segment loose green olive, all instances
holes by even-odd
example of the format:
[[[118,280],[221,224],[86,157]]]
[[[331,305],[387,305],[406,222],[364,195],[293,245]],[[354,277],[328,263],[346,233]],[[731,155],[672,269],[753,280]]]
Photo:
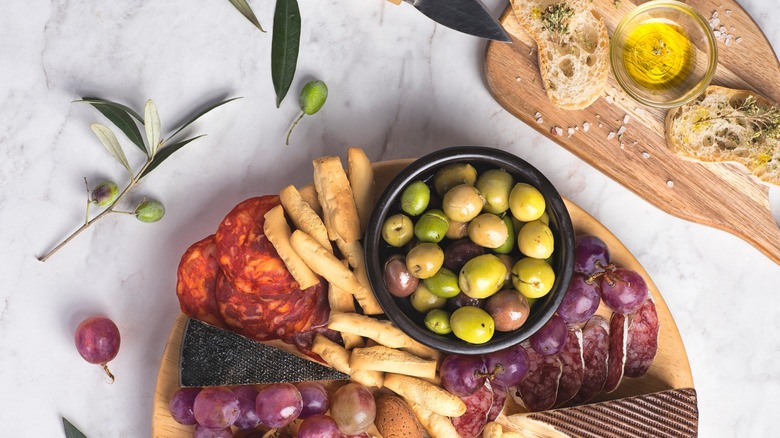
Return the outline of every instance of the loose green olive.
[[[527,223],[521,228],[518,234],[518,246],[522,254],[526,256],[541,259],[547,259],[552,255],[554,248],[554,238],[551,229],[545,224],[538,220]]]
[[[452,163],[438,170],[434,177],[434,188],[438,195],[441,196],[455,186],[462,184],[474,185],[477,179],[477,171],[473,166],[467,163]]]
[[[454,311],[450,318],[450,322],[452,330],[456,337],[470,343],[477,344],[482,344],[490,340],[494,334],[495,328],[494,322],[490,315],[481,308],[470,306],[464,306]]]
[[[458,275],[446,268],[441,268],[436,274],[429,278],[423,280],[425,285],[431,293],[440,297],[447,298],[454,297],[460,293],[460,288],[458,283],[459,279]]]
[[[302,111],[307,115],[312,115],[318,112],[322,107],[326,101],[328,94],[328,89],[325,83],[319,79],[306,83],[301,92],[299,100]]]
[[[509,237],[509,230],[505,221],[497,215],[489,213],[485,213],[479,215],[469,223],[468,230],[469,237],[471,241],[483,247],[495,249],[504,245]]]
[[[503,262],[496,256],[492,254],[484,254],[471,259],[462,268],[459,275],[459,285],[462,291],[471,298],[487,298],[502,288],[506,274],[506,268]]]
[[[417,216],[423,213],[427,208],[430,201],[430,187],[422,181],[415,181],[405,188],[401,195],[401,209],[408,214],[412,216]]]
[[[457,240],[466,237],[468,234],[468,223],[450,220],[448,229],[445,237],[452,240]]]
[[[498,247],[493,249],[493,251],[499,254],[508,254],[514,249],[517,235],[515,231],[514,222],[509,214],[503,217],[502,219],[508,230],[508,234],[506,239],[503,244]]]
[[[512,270],[512,281],[515,288],[528,298],[539,298],[547,294],[552,288],[555,278],[555,274],[553,268],[543,260],[527,257],[518,261],[514,266]]]
[[[426,313],[431,310],[446,307],[447,299],[437,296],[430,292],[426,286],[421,282],[410,297],[410,301],[413,308],[420,313]]]
[[[443,211],[435,209],[426,212],[422,215],[414,226],[414,233],[418,240],[425,242],[430,242],[437,243],[444,239],[449,226],[449,221]]]
[[[143,222],[150,223],[156,222],[162,219],[165,213],[165,210],[163,204],[155,200],[146,200],[137,206],[134,213],[137,219]]]
[[[385,242],[394,247],[401,247],[410,242],[413,236],[413,230],[414,226],[410,218],[403,214],[398,213],[387,218],[383,224],[382,231],[382,235]]]
[[[119,197],[119,189],[116,183],[109,181],[105,181],[96,186],[91,193],[91,202],[101,207],[107,206],[114,202]]]
[[[483,209],[484,201],[475,187],[467,184],[462,184],[452,188],[444,194],[442,208],[447,217],[451,220],[462,222],[468,222],[475,218]]]
[[[425,317],[424,322],[427,328],[434,333],[442,335],[448,334],[452,332],[450,322],[450,313],[445,310],[439,309],[435,309],[428,312]]]
[[[385,263],[383,279],[388,290],[392,295],[399,297],[405,297],[410,295],[416,288],[420,280],[410,274],[403,256],[397,255],[393,255]]]
[[[408,268],[412,275],[420,279],[424,279],[432,277],[442,266],[444,258],[444,252],[436,243],[423,242],[411,249],[407,255],[406,262]]]
[[[539,219],[545,211],[546,205],[545,199],[539,190],[529,184],[523,183],[519,183],[515,185],[510,193],[509,202],[509,207],[514,217],[518,220],[524,222],[528,222]]]
[[[500,169],[491,169],[480,174],[476,181],[475,186],[479,191],[485,200],[484,210],[490,213],[498,214],[506,211],[509,207],[509,201],[510,193],[514,183],[512,175],[505,171]]]

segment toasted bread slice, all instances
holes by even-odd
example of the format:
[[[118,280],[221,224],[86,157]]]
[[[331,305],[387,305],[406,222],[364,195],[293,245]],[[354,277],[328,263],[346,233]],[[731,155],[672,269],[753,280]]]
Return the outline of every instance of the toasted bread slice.
[[[780,186],[780,107],[767,99],[752,91],[731,89],[718,86],[709,86],[702,95],[692,102],[669,111],[665,120],[667,146],[678,155],[699,161],[714,162],[735,162],[743,165],[761,181]]]
[[[553,105],[562,109],[573,110],[586,108],[600,96],[606,87],[609,70],[609,36],[605,22],[593,13],[590,0],[511,0],[514,12],[524,29],[537,43],[540,71],[547,94]]]

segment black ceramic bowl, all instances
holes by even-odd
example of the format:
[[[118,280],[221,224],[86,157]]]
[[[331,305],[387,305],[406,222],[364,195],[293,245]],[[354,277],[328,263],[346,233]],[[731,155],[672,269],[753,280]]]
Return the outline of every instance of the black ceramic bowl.
[[[523,341],[541,328],[556,311],[564,296],[573,272],[575,237],[571,219],[563,201],[556,189],[542,173],[525,161],[512,154],[496,149],[470,146],[444,149],[418,159],[405,168],[393,179],[379,198],[370,219],[365,238],[365,252],[369,280],[380,304],[390,320],[411,337],[421,343],[446,353],[469,354],[483,354],[503,349]],[[468,162],[480,173],[488,169],[501,168],[512,174],[516,182],[525,182],[537,188],[543,195],[546,201],[546,210],[550,218],[549,224],[554,236],[554,250],[551,263],[555,273],[555,280],[551,291],[536,301],[525,324],[515,331],[507,332],[495,332],[492,339],[482,344],[472,344],[457,338],[453,335],[438,335],[428,330],[424,324],[424,315],[412,308],[409,298],[399,298],[390,294],[383,279],[384,263],[389,256],[404,251],[385,244],[381,232],[385,218],[401,211],[399,198],[404,188],[413,181],[420,180],[429,181],[441,166],[459,162]]]

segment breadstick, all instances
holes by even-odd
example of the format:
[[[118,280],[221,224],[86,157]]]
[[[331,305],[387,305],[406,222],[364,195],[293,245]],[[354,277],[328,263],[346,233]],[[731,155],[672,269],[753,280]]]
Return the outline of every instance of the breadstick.
[[[328,298],[331,314],[336,313],[354,313],[355,311],[354,299],[352,295],[342,290],[333,284],[329,282],[328,294]],[[364,347],[364,340],[360,336],[348,333],[342,333],[342,338],[346,349],[350,350],[357,347]]]
[[[320,279],[315,274],[297,254],[290,244],[290,239],[291,231],[287,223],[282,205],[278,205],[270,210],[264,215],[265,221],[263,226],[265,235],[274,247],[290,273],[294,279],[298,282],[300,289],[306,289],[320,283]]]
[[[367,386],[381,387],[383,383],[383,373],[374,371],[356,371],[349,367],[350,352],[338,344],[325,337],[320,334],[316,334],[312,346],[312,351],[322,357],[330,366],[339,371],[349,375],[355,381]]]
[[[425,429],[430,434],[431,438],[455,438],[460,436],[449,418],[446,417],[433,412],[427,408],[413,402],[409,402],[409,406]]]
[[[292,221],[296,228],[301,230],[312,236],[317,242],[332,253],[332,247],[325,226],[318,214],[313,210],[308,202],[303,198],[301,193],[292,185],[284,188],[279,194],[282,205]]]
[[[318,198],[317,192],[315,188],[313,183],[304,186],[299,189],[299,192],[302,198],[318,216],[322,217],[322,209],[319,203]]]
[[[371,163],[363,150],[359,148],[349,148],[347,160],[347,175],[352,188],[361,228],[361,236],[365,233],[368,221],[372,212],[375,200],[375,186],[373,170]]]
[[[485,426],[483,430],[482,438],[502,438],[503,430],[502,426],[495,422],[488,422]]]
[[[323,216],[328,229],[330,240],[334,240],[338,237],[349,243],[359,239],[362,235],[357,209],[350,184],[340,160],[337,156],[319,158],[313,161],[314,173],[314,182],[318,195],[318,199],[323,211]]]
[[[336,244],[340,251],[346,256],[349,263],[354,269],[355,276],[362,287],[354,292],[355,297],[366,315],[377,315],[385,313],[377,300],[370,285],[365,264],[364,251],[362,245],[359,241],[348,243],[341,239],[337,239]]]
[[[353,273],[338,260],[334,255],[321,245],[314,240],[311,236],[300,230],[295,230],[290,237],[290,242],[293,249],[309,267],[313,271],[322,276],[329,282],[348,292],[352,293],[362,287]]]
[[[355,334],[372,339],[382,345],[392,348],[399,348],[409,352],[419,357],[436,360],[440,357],[440,353],[436,350],[421,344],[411,338],[390,322],[385,320],[378,320],[367,316],[356,314],[332,314],[327,325],[333,330]]]
[[[350,358],[350,368],[357,370],[366,370],[390,372],[428,379],[435,379],[437,362],[435,360],[423,359],[409,353],[399,350],[382,346],[372,346],[374,347],[358,348],[353,349]]]
[[[406,399],[410,402],[424,406],[437,414],[449,417],[455,417],[463,415],[466,410],[466,405],[461,399],[445,390],[418,378],[391,373],[386,373],[383,385],[387,388]]]

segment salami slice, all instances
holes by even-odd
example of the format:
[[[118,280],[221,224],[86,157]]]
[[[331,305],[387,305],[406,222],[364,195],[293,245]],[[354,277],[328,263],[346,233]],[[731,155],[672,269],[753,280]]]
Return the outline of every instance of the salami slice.
[[[508,395],[507,389],[496,385],[490,385],[493,392],[493,398],[492,405],[488,413],[487,418],[488,423],[496,420],[503,411],[505,406]],[[489,380],[485,383],[490,384]]]
[[[559,406],[568,401],[577,394],[583,382],[584,372],[584,362],[582,348],[583,342],[582,330],[576,326],[570,326],[569,329],[563,351],[559,355],[563,366],[556,398],[555,406]]]
[[[640,377],[647,373],[657,352],[659,331],[659,321],[654,302],[649,298],[635,313],[629,316],[630,323],[628,328],[627,337],[626,360],[624,373],[626,377]]]
[[[219,225],[216,234],[217,251],[219,263],[228,279],[236,289],[243,292],[259,294],[267,298],[284,296],[293,290],[298,289],[298,285],[289,272],[273,246],[264,234],[263,227],[265,221],[264,216],[270,209],[280,204],[279,196],[263,196],[248,199],[235,206],[227,215]]]
[[[603,388],[607,378],[607,362],[609,351],[609,324],[604,318],[598,315],[594,315],[588,322],[582,332],[583,340],[583,356],[584,364],[582,385],[576,395],[571,399],[569,404],[574,405],[586,403],[598,394]]]
[[[493,391],[487,383],[479,388],[474,394],[460,398],[466,405],[466,411],[462,416],[452,418],[453,425],[461,438],[475,438],[480,436],[487,422],[488,415],[493,402]]]
[[[224,323],[219,313],[215,295],[217,276],[220,271],[215,240],[215,236],[211,235],[192,245],[186,250],[178,266],[176,292],[182,312],[190,317],[218,327],[224,328]]]
[[[547,410],[554,406],[562,370],[562,363],[558,355],[545,356],[538,353],[525,341],[523,345],[528,355],[529,361],[529,371],[523,382],[510,392],[514,400],[532,412]]]
[[[626,338],[629,321],[625,314],[613,313],[610,322],[610,330],[608,368],[607,379],[605,383],[604,390],[608,393],[613,392],[619,385],[623,376],[626,357]]]

